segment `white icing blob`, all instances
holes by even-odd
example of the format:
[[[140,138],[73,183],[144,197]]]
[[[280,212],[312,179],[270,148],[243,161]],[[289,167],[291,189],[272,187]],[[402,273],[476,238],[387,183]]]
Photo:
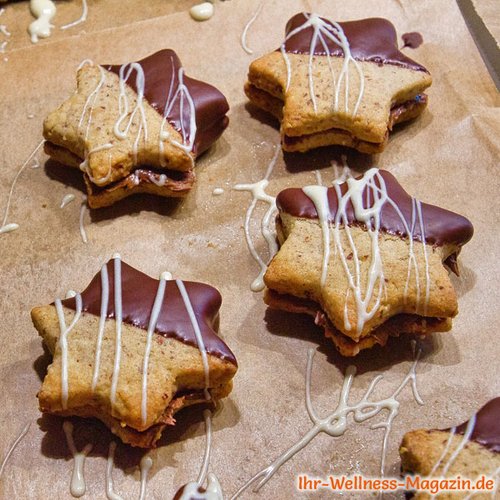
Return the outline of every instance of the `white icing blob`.
[[[140,472],[141,480],[140,495],[139,500],[145,500],[146,496],[147,480],[149,472],[152,467],[153,461],[149,456],[145,455],[140,462]]]
[[[84,225],[84,219],[85,213],[87,206],[87,199],[88,198],[84,197],[82,202],[81,203],[79,221],[79,228],[82,241],[86,244],[88,243],[88,240],[86,232]]]
[[[199,21],[205,21],[209,19],[213,16],[214,12],[214,5],[210,2],[203,2],[192,7],[189,11],[190,15],[194,20]]]
[[[213,192],[212,190],[212,195],[215,196],[219,196],[223,194],[224,193],[224,189],[222,188],[214,188]]]
[[[54,27],[51,22],[56,13],[56,6],[52,0],[30,0],[30,8],[31,12],[36,19],[36,20],[31,23],[28,29],[30,34],[32,43],[37,43],[40,38],[46,38],[50,36],[52,27]]]
[[[62,200],[60,206],[61,209],[64,208],[75,199],[75,195],[70,193],[65,195]]]

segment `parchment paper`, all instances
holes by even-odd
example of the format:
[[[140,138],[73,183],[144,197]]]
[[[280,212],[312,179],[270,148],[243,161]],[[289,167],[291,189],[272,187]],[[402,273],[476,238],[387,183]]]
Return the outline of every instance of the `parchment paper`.
[[[417,382],[425,406],[418,406],[407,386],[399,397],[401,406],[389,437],[386,474],[399,474],[398,448],[402,435],[410,429],[450,427],[465,420],[489,399],[500,393],[498,370],[498,252],[500,116],[498,95],[454,2],[443,1],[380,0],[364,2],[268,0],[247,36],[255,55],[247,55],[238,44],[242,29],[259,4],[249,0],[217,1],[215,17],[202,25],[191,20],[186,10],[191,2],[90,1],[87,23],[32,46],[27,38],[27,1],[8,6],[1,22],[9,24],[13,34],[0,67],[0,208],[2,216],[10,187],[18,169],[41,140],[42,118],[75,90],[75,70],[83,59],[113,63],[130,62],[167,46],[177,50],[188,75],[215,84],[231,102],[230,126],[214,148],[198,160],[196,188],[182,204],[144,196],[131,198],[111,208],[84,214],[89,244],[81,242],[78,223],[83,187],[79,172],[67,173],[38,152],[39,169],[25,168],[15,187],[9,219],[21,225],[17,231],[0,236],[0,336],[2,343],[0,359],[0,454],[4,454],[27,423],[32,425],[6,465],[0,484],[2,498],[68,498],[72,463],[58,418],[41,417],[35,397],[49,359],[30,320],[29,309],[65,295],[68,289],[82,290],[102,264],[118,251],[126,262],[155,277],[167,269],[178,277],[210,283],[222,292],[221,334],[236,354],[240,366],[232,393],[214,419],[213,451],[210,469],[218,476],[227,497],[294,443],[311,427],[304,404],[304,377],[307,349],[318,348],[314,363],[312,397],[317,413],[324,416],[336,407],[345,368],[352,362],[358,368],[351,399],[357,402],[377,373],[385,376],[375,394],[379,398],[391,395],[409,370],[413,359],[409,340],[402,339],[351,360],[341,359],[309,318],[266,311],[261,294],[251,292],[249,286],[259,271],[244,242],[243,225],[250,194],[231,190],[236,183],[262,180],[280,135],[273,121],[247,107],[242,88],[250,60],[280,45],[287,19],[304,8],[341,21],[373,16],[389,17],[400,34],[410,31],[421,31],[425,44],[407,54],[425,65],[434,77],[428,108],[421,118],[394,133],[385,152],[376,158],[347,154],[348,165],[360,171],[374,164],[392,171],[408,191],[420,199],[462,213],[473,221],[476,234],[460,255],[461,277],[452,277],[459,296],[459,312],[452,331],[419,343],[423,351],[417,370]],[[370,430],[373,421],[360,425],[351,422],[345,434],[337,439],[322,434],[284,466],[257,495],[247,491],[245,498],[300,498],[294,485],[298,473],[323,476],[327,474],[379,474],[383,430]],[[154,461],[148,488],[148,498],[170,498],[180,485],[196,478],[205,446],[204,427],[199,410],[193,409],[179,416],[179,423],[150,454]],[[335,178],[331,160],[340,160],[340,151],[329,149],[302,156],[280,156],[266,192],[275,195],[285,187],[316,183],[314,169],[320,168],[325,184]],[[95,447],[85,466],[88,498],[105,499],[105,464],[110,434],[101,426],[77,422],[75,433],[78,448],[91,441]],[[115,489],[125,498],[138,498],[140,452],[120,444],[116,452]],[[258,205],[251,229],[260,253],[266,258],[266,246],[260,235],[260,218],[267,207]],[[59,2],[60,24],[80,15],[74,2]],[[76,194],[76,201],[60,210],[61,200],[66,193]],[[225,189],[221,196],[211,195],[216,186]]]

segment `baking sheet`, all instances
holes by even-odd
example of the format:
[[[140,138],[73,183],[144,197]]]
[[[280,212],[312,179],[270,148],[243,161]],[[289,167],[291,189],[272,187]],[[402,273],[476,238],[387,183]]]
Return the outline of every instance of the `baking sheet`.
[[[53,37],[31,46],[25,32],[27,2],[10,4],[0,22],[9,24],[13,33],[6,53],[7,61],[0,60],[0,186],[1,216],[16,172],[40,142],[43,117],[75,90],[75,69],[84,58],[115,64],[135,60],[167,46],[178,52],[188,75],[215,84],[226,96],[231,106],[229,128],[211,151],[198,160],[196,188],[182,204],[144,196],[130,198],[113,207],[84,214],[89,243],[81,242],[78,223],[84,187],[78,173],[68,173],[38,152],[39,169],[27,165],[15,187],[8,221],[20,224],[19,230],[0,236],[0,333],[3,345],[0,366],[3,389],[0,401],[0,453],[4,453],[28,422],[32,426],[7,463],[0,484],[2,498],[71,498],[69,490],[72,462],[58,419],[40,416],[35,395],[48,360],[28,315],[31,308],[65,295],[68,289],[82,290],[104,262],[118,251],[126,262],[155,277],[167,269],[179,278],[206,281],[222,292],[221,334],[236,355],[240,364],[233,391],[214,420],[213,450],[210,469],[217,475],[228,498],[251,477],[297,441],[311,426],[304,404],[304,375],[308,348],[317,348],[313,372],[312,399],[320,416],[334,411],[346,367],[354,363],[358,368],[351,399],[358,400],[378,373],[385,375],[375,396],[389,396],[405,377],[413,361],[410,341],[402,339],[383,350],[374,350],[349,361],[338,356],[309,319],[267,311],[260,293],[250,292],[250,284],[259,272],[244,241],[243,223],[250,196],[231,187],[262,179],[280,136],[273,121],[248,107],[242,88],[250,60],[280,45],[287,19],[304,8],[339,21],[380,15],[391,19],[400,35],[409,31],[421,31],[425,44],[407,54],[426,66],[434,77],[428,109],[420,119],[396,131],[383,155],[372,157],[347,154],[348,165],[361,171],[374,164],[392,171],[408,191],[420,199],[459,212],[473,220],[475,236],[461,254],[461,278],[452,277],[459,295],[459,312],[452,331],[420,343],[423,352],[417,368],[417,382],[425,406],[417,405],[408,386],[400,395],[400,409],[389,438],[386,474],[398,474],[400,465],[397,451],[402,435],[411,428],[446,427],[462,422],[500,390],[498,374],[498,290],[500,271],[497,261],[499,210],[498,156],[500,148],[499,98],[455,2],[369,1],[364,2],[268,0],[247,35],[255,55],[247,55],[239,45],[240,33],[259,5],[251,0],[217,2],[215,16],[205,24],[194,23],[186,13],[188,2],[144,2],[122,1],[122,10],[113,2],[90,2],[89,21],[69,33],[55,32]],[[383,430],[370,430],[370,423],[350,424],[344,436],[335,438],[322,434],[284,466],[258,494],[245,493],[245,498],[296,498],[295,479],[300,472],[314,475],[363,473],[376,476],[379,472]],[[200,413],[193,409],[182,414],[176,428],[166,434],[161,447],[149,453],[154,462],[148,485],[148,498],[170,498],[183,483],[196,479],[205,446],[204,427]],[[316,182],[314,170],[319,168],[325,184],[335,177],[332,160],[340,161],[342,152],[329,149],[303,156],[279,156],[266,192],[274,195],[287,186],[301,186]],[[91,441],[95,447],[85,466],[88,498],[105,498],[105,467],[109,434],[101,427],[77,422],[75,432],[77,447]],[[116,451],[115,490],[126,498],[139,497],[139,451],[120,445]],[[266,256],[266,244],[260,236],[259,221],[267,207],[258,205],[251,227],[259,252]],[[60,12],[70,19],[80,14],[73,2],[59,2]],[[58,208],[64,195],[74,193],[77,199],[64,209]],[[211,194],[216,186],[225,189],[221,196]]]

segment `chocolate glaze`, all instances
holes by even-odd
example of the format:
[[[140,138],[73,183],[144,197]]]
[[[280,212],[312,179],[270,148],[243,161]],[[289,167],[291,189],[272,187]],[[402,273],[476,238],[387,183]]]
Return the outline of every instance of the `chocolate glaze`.
[[[419,47],[423,42],[423,38],[421,34],[417,32],[410,32],[402,35],[402,39],[404,44],[402,48],[406,47],[414,49]]]
[[[427,72],[426,68],[409,58],[399,51],[396,30],[390,21],[382,18],[369,18],[361,20],[338,23],[342,28],[349,43],[352,56],[355,60],[395,65],[414,70]],[[289,53],[304,54],[309,54],[314,29],[310,27],[290,37],[284,44],[285,51]],[[303,12],[292,17],[288,22],[286,28],[286,35],[306,22],[307,18]],[[324,37],[330,56],[343,56],[343,50],[338,44]],[[314,50],[314,55],[323,55],[327,54],[322,44],[318,42]],[[321,19],[331,25],[327,19]]]
[[[424,223],[425,241],[430,244],[440,246],[450,244],[460,247],[471,239],[473,232],[473,227],[470,221],[462,216],[436,206],[423,203],[421,205]],[[300,188],[289,188],[279,193],[276,201],[279,210],[296,217],[312,219],[317,219],[318,215],[313,202]],[[422,241],[422,235],[418,220],[411,235],[407,234],[402,221],[396,211],[391,204],[386,202],[381,208],[380,217],[380,230],[392,234],[407,238],[411,236],[413,240]],[[412,197],[402,188],[393,175],[383,169],[378,172],[385,182],[388,195],[399,208],[411,230],[412,212]],[[329,187],[328,192],[328,197],[330,212],[330,221],[334,221],[338,206],[338,200],[334,187]],[[347,221],[349,225],[362,224],[355,219],[354,209],[350,199],[346,206]],[[365,188],[363,194],[364,207],[368,206],[368,193],[373,201],[372,189]],[[342,183],[340,188],[343,195],[347,190],[347,183]],[[377,186],[380,186],[379,180],[375,180]]]
[[[122,312],[123,322],[147,330],[153,305],[157,292],[159,281],[154,279],[122,262],[121,270],[122,284]],[[234,355],[225,343],[219,338],[214,330],[222,300],[220,293],[211,286],[200,283],[183,281],[190,298],[200,329],[205,346],[207,352],[237,365]],[[174,338],[194,347],[198,346],[193,328],[182,298],[175,281],[167,281],[163,303],[156,327],[155,332],[167,338]],[[89,285],[81,295],[82,299],[82,310],[96,316],[100,316],[101,300],[101,271],[92,280]],[[114,261],[110,260],[107,264],[109,283],[109,296],[107,318],[115,318],[114,297]],[[76,302],[74,297],[62,301],[63,306],[76,311]]]
[[[229,109],[227,101],[223,94],[214,87],[204,82],[193,79],[184,74],[184,82],[193,100],[195,108],[197,129],[194,142],[193,153],[199,155],[210,147],[220,136],[228,124],[229,119],[225,116]],[[151,106],[163,117],[171,83],[173,81],[172,97],[179,85],[178,72],[182,65],[176,53],[170,49],[165,49],[149,56],[138,62],[144,71],[145,81],[144,97]],[[167,117],[169,123],[182,134],[181,127],[181,120],[180,99],[177,99]],[[137,92],[136,81],[136,72],[134,69],[126,83]],[[102,65],[105,69],[119,75],[121,65]],[[185,125],[189,123],[189,107],[185,100],[183,115]],[[183,137],[184,141],[188,138]]]
[[[469,439],[476,442],[496,453],[500,453],[500,396],[490,401],[477,412],[475,425],[472,433]],[[465,433],[468,421],[456,427],[456,433],[464,435]],[[446,431],[450,431],[452,429],[445,429]]]

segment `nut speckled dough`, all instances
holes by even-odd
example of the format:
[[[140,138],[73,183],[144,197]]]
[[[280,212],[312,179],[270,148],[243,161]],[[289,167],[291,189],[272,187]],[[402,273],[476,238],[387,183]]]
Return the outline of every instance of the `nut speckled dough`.
[[[83,160],[87,155],[87,167],[93,183],[99,186],[108,185],[128,175],[136,165],[148,165],[156,168],[185,171],[191,170],[193,161],[192,155],[175,146],[169,140],[163,141],[164,151],[160,152],[160,129],[164,118],[143,98],[142,103],[147,124],[147,140],[140,130],[142,120],[139,111],[135,115],[126,138],[118,140],[113,131],[120,114],[120,81],[117,75],[96,65],[86,65],[79,69],[77,76],[77,92],[46,117],[43,128],[44,138],[49,142],[65,149]],[[127,98],[130,111],[134,109],[138,100],[137,95],[131,87],[124,85],[123,90]],[[174,140],[182,144],[182,136],[166,121],[164,128]],[[133,154],[134,144],[138,140],[136,161]],[[94,151],[106,144],[111,144],[112,148]],[[102,80],[101,90],[95,95],[95,91]],[[122,131],[128,122],[128,118],[122,124]]]
[[[58,342],[60,334],[58,318],[55,306],[49,305],[32,309],[33,322],[53,356],[53,361],[49,368],[38,396],[41,411],[64,416],[75,415],[85,417],[96,417],[106,424],[110,430],[125,442],[138,447],[153,447],[160,437],[165,426],[175,424],[174,414],[183,407],[198,403],[204,403],[204,371],[199,350],[176,339],[153,335],[153,339],[148,374],[147,420],[144,425],[141,420],[142,368],[146,338],[146,331],[128,324],[122,324],[122,355],[116,402],[112,408],[109,398],[115,353],[115,321],[109,318],[105,324],[99,377],[96,388],[92,392],[92,381],[99,317],[84,312],[68,337],[68,377],[69,393],[67,410],[62,409],[61,398],[61,349]],[[210,374],[210,391],[214,402],[230,393],[236,366],[230,362],[208,354]],[[64,307],[65,323],[70,324],[76,312]]]
[[[445,449],[450,436],[450,431],[430,430],[415,430],[405,434],[399,451],[401,456],[402,472],[428,476],[438,462]],[[468,441],[463,449],[451,464],[445,477],[457,477],[474,479],[482,475],[493,477],[500,466],[500,455],[473,441]],[[463,439],[462,435],[456,434],[451,440],[448,451],[437,468],[433,473],[433,477],[442,477],[443,469]],[[438,499],[454,500],[466,498],[469,492],[439,493]],[[431,495],[423,492],[416,492],[413,498],[417,500],[431,499]],[[492,494],[487,492],[474,494],[473,499],[492,499]]]
[[[425,71],[393,64],[380,64],[370,61],[357,60],[357,64],[364,77],[364,90],[357,113],[353,112],[362,89],[363,81],[353,63],[349,63],[348,78],[348,94],[346,98],[345,80],[338,94],[338,107],[334,107],[336,91],[332,76],[332,72],[338,79],[345,61],[344,57],[320,55],[316,54],[312,57],[312,80],[317,108],[315,109],[311,94],[310,64],[311,58],[309,54],[287,52],[290,65],[290,84],[287,90],[288,71],[285,59],[280,51],[274,51],[259,58],[250,64],[245,92],[252,103],[276,116],[281,122],[282,145],[284,150],[302,152],[315,148],[334,144],[348,146],[366,153],[375,153],[383,150],[393,125],[416,117],[426,108],[427,100],[423,91],[432,84],[431,76]],[[405,110],[394,113],[395,109],[404,105]]]
[[[317,318],[343,355],[350,356],[355,355],[361,350],[377,344],[385,345],[389,336],[404,333],[421,334],[449,330],[451,326],[450,319],[458,313],[457,299],[447,271],[442,263],[446,256],[446,248],[427,245],[430,281],[429,298],[426,314],[427,322],[423,321],[423,299],[417,304],[417,285],[414,279],[410,281],[406,301],[403,295],[408,269],[409,241],[386,233],[380,233],[379,243],[384,269],[385,282],[387,293],[373,317],[367,320],[359,334],[356,329],[346,330],[344,323],[344,312],[348,279],[339,258],[335,256],[334,244],[332,240],[327,279],[325,286],[321,288],[322,244],[322,231],[318,221],[294,217],[283,213],[280,216],[280,236],[281,248],[270,264],[264,279],[268,289],[265,299],[269,306],[296,312],[306,312],[317,317],[317,312],[324,310],[327,318]],[[371,258],[371,244],[369,234],[363,228],[352,226],[351,233],[354,243],[358,250],[362,280],[361,287],[365,289]],[[415,257],[420,269],[425,269],[423,243],[413,241]],[[347,315],[352,326],[357,324],[356,305],[352,295],[347,301]],[[291,296],[309,300],[313,304],[301,303],[305,310],[298,311]],[[351,251],[345,233],[341,231],[344,252],[348,255]],[[424,286],[425,279],[420,275],[420,287]],[[373,296],[369,307],[374,305],[377,296]]]

